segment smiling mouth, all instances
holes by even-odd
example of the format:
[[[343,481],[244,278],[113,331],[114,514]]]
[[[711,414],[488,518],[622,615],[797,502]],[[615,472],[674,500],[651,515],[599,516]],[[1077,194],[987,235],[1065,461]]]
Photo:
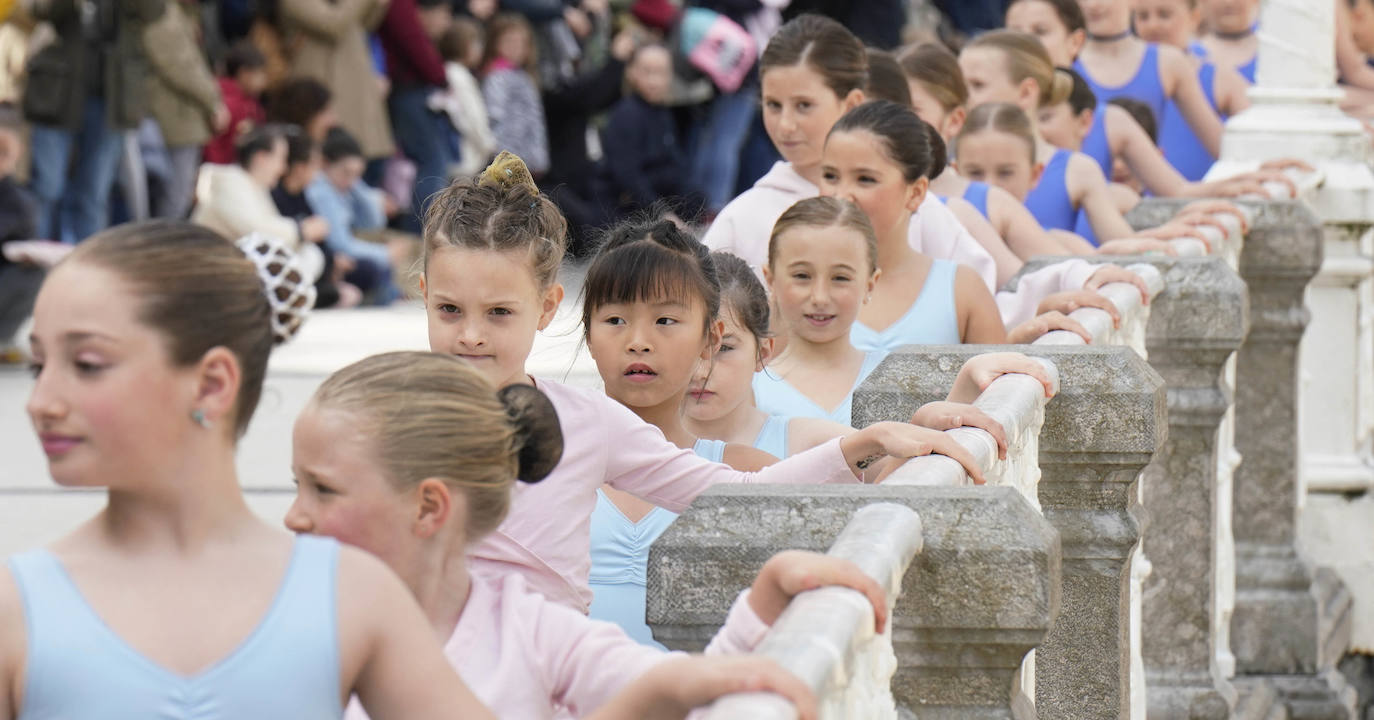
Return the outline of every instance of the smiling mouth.
[[[809,322],[814,325],[822,325],[827,324],[835,319],[835,314],[805,314],[803,317]]]

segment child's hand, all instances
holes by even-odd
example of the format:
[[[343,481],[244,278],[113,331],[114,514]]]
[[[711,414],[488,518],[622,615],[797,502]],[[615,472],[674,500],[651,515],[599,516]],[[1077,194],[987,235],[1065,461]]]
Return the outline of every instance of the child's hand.
[[[1098,308],[1106,312],[1111,316],[1114,327],[1120,328],[1120,313],[1112,301],[1094,289],[1075,290],[1051,294],[1041,301],[1037,309],[1037,315],[1041,315],[1051,312],[1059,312],[1066,315],[1076,310],[1086,307]]]
[[[814,694],[802,681],[767,658],[753,655],[731,656],[706,656],[694,655],[664,661],[653,665],[607,704],[589,716],[589,720],[681,720],[693,709],[706,705],[726,695],[747,692],[771,692],[782,696],[796,706],[799,720],[816,720],[818,711]]]
[[[1288,157],[1289,158],[1280,158],[1267,161],[1261,164],[1260,169],[1281,171],[1291,169],[1307,172],[1314,172],[1315,168],[1308,163],[1300,159]]]
[[[840,447],[851,467],[860,470],[868,466],[873,459],[888,455],[900,462],[889,463],[875,482],[879,482],[906,459],[933,454],[945,455],[959,462],[977,485],[985,482],[982,472],[972,454],[952,437],[943,432],[903,422],[878,422],[841,439]]]
[[[1090,344],[1092,340],[1091,334],[1077,321],[1058,311],[1049,311],[1022,323],[1008,332],[1008,344],[1030,344],[1043,335],[1053,330],[1067,330],[1075,333],[1084,338],[1086,344]]]
[[[971,358],[964,363],[946,400],[953,402],[972,402],[996,379],[1005,374],[1016,373],[1028,375],[1041,382],[1045,390],[1045,398],[1053,397],[1055,391],[1053,382],[1045,366],[1040,362],[1022,353],[1008,352],[982,354]]]
[[[1111,240],[1104,242],[1097,249],[1098,255],[1135,255],[1156,252],[1171,256],[1176,256],[1177,252],[1167,241],[1156,238],[1146,237],[1134,237]]]
[[[1142,303],[1148,305],[1150,301],[1149,290],[1142,277],[1134,272],[1113,264],[1107,264],[1099,267],[1084,284],[1084,290],[1098,291],[1105,285],[1116,282],[1125,282],[1135,285],[1141,293]]]
[[[1232,216],[1239,222],[1242,234],[1248,230],[1248,224],[1244,212],[1237,206],[1229,201],[1221,200],[1199,200],[1185,205],[1175,216],[1175,220],[1186,222],[1193,222],[1193,218],[1198,216],[1205,217],[1217,214],[1228,214]],[[1226,227],[1220,227],[1222,231],[1226,231]]]
[[[850,561],[817,553],[793,550],[780,552],[769,559],[757,575],[749,596],[750,608],[768,625],[772,625],[794,597],[802,592],[829,586],[847,587],[862,592],[874,607],[876,632],[882,632],[886,624],[888,611],[884,592],[875,581]]]
[[[1204,244],[1207,252],[1211,253],[1211,243],[1194,225],[1172,220],[1161,225],[1155,227],[1137,231],[1136,237],[1140,238],[1162,240],[1169,240],[1185,238],[1194,239]]]
[[[1000,423],[984,412],[971,404],[946,401],[936,401],[925,404],[914,413],[910,422],[933,430],[944,431],[960,427],[974,427],[982,429],[990,434],[997,443],[999,459],[1006,459],[1007,445],[1005,429]]]

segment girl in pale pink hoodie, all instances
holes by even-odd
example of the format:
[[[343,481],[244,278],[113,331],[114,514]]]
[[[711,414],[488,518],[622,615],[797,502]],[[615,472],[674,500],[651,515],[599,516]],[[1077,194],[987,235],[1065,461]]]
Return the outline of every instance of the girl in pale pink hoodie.
[[[796,681],[761,658],[690,658],[641,647],[613,625],[592,620],[529,591],[520,572],[497,577],[472,576],[468,571],[467,548],[499,524],[509,508],[513,482],[537,483],[556,468],[564,444],[557,414],[546,396],[529,385],[510,385],[499,391],[468,363],[449,356],[417,351],[372,356],[335,373],[323,383],[296,422],[292,441],[298,495],[285,520],[292,531],[331,536],[379,556],[407,583],[444,645],[445,654],[479,699],[500,717],[547,720],[563,710],[577,717],[640,718],[648,701],[657,713],[666,708],[686,709],[735,688],[711,679],[723,669],[795,694]],[[877,583],[846,561],[810,553],[786,552],[767,562],[752,586],[741,593],[721,631],[707,648],[708,656],[750,652],[796,592],[824,585],[845,585],[864,592],[875,606],[877,628],[885,623],[886,600]],[[355,700],[344,717],[358,720],[367,716]],[[805,712],[810,701],[804,692],[797,699]]]
[[[698,495],[716,482],[859,483],[863,461],[878,456],[905,458],[930,452],[920,429],[907,423],[878,423],[752,474],[702,459],[666,440],[661,431],[600,391],[576,388],[526,374],[525,365],[536,333],[551,322],[565,293],[556,276],[564,251],[566,223],[553,203],[538,193],[522,161],[504,152],[476,182],[457,182],[436,196],[426,219],[421,287],[427,309],[430,350],[466,358],[497,387],[535,385],[554,403],[566,442],[561,461],[545,482],[515,488],[511,515],[470,552],[475,573],[503,575],[513,570],[524,574],[531,589],[585,614],[589,604],[589,526],[598,488],[605,483],[673,512],[681,512]]]
[[[861,42],[839,23],[817,15],[804,15],[786,23],[770,41],[760,60],[764,125],[771,139],[784,159],[750,189],[725,206],[702,239],[712,249],[738,254],[758,271],[766,262],[769,234],[777,218],[798,200],[820,194],[821,158],[827,134],[841,115],[865,101],[863,88],[867,86],[867,56]],[[910,219],[909,240],[914,249],[932,258],[955,261],[973,268],[995,294],[1004,324],[1010,329],[1048,310],[1069,310],[1072,306],[1041,303],[1056,293],[1093,289],[1112,281],[1133,281],[1144,287],[1134,275],[1117,267],[1093,265],[1081,260],[1068,260],[1023,276],[1014,291],[996,292],[997,267],[992,255],[960,225],[952,213],[935,198],[927,196]]]

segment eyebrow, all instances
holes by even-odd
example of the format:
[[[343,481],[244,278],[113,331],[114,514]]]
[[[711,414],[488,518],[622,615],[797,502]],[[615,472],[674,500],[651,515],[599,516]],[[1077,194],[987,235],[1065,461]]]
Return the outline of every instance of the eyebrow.
[[[63,343],[70,345],[89,340],[100,340],[108,342],[117,342],[116,337],[95,331],[68,331],[60,336],[59,340]],[[41,342],[36,334],[30,332],[29,339],[31,344],[41,345]]]

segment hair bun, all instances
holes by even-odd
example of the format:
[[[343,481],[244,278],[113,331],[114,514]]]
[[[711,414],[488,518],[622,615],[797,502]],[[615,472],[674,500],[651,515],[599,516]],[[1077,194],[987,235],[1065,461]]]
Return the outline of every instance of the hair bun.
[[[480,175],[478,181],[478,185],[494,185],[499,187],[508,188],[523,186],[528,188],[535,196],[539,193],[538,188],[525,162],[518,156],[508,151],[501,151]]]
[[[313,307],[316,297],[314,274],[306,270],[306,262],[279,239],[258,233],[252,233],[238,239],[235,244],[255,265],[269,304],[274,343],[280,345],[293,337]]]
[[[503,404],[515,430],[518,462],[517,479],[529,483],[539,482],[549,475],[561,460],[563,449],[563,436],[557,412],[552,403],[545,394],[533,386],[517,384],[505,387],[498,391],[498,397]]]
[[[1051,83],[1043,99],[1042,106],[1048,107],[1060,104],[1068,100],[1074,88],[1073,78],[1065,69],[1055,67]]]

